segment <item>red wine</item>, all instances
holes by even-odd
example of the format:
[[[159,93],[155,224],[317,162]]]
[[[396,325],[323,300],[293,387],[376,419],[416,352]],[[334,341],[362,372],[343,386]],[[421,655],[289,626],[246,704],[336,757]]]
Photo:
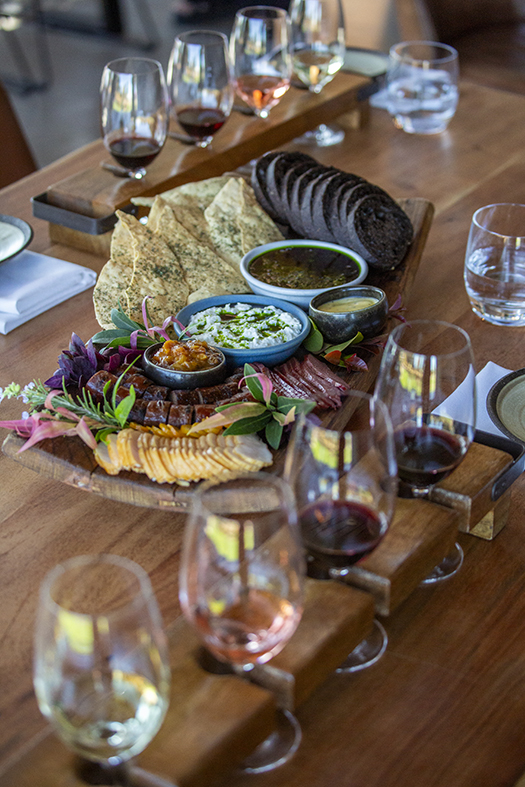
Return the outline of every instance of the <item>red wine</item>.
[[[177,121],[187,134],[193,138],[201,140],[213,135],[223,126],[227,118],[225,114],[219,109],[211,109],[195,106],[197,107],[189,107],[181,110],[177,110]]]
[[[152,139],[143,137],[122,137],[111,142],[109,147],[111,154],[119,164],[128,169],[135,170],[145,167],[157,156],[161,149],[160,145]]]
[[[466,452],[466,447],[460,437],[440,429],[423,425],[418,427],[414,426],[408,426],[395,430],[395,436],[396,456],[398,464],[399,478],[414,487],[423,488],[438,483],[449,475],[459,464]]]
[[[300,513],[300,524],[304,542],[309,553],[325,565],[336,567],[344,567],[356,562],[374,549],[386,532],[386,524],[376,512],[364,505],[354,501],[321,499],[309,506]]]

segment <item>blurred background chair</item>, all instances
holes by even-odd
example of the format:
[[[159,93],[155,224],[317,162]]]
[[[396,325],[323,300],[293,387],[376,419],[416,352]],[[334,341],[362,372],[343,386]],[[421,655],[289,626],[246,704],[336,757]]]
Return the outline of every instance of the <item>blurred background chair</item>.
[[[52,74],[50,57],[40,0],[0,0],[0,37],[9,53],[11,66],[9,72],[2,73],[1,77],[8,86],[20,92],[27,92],[43,89],[49,84]]]
[[[6,91],[0,82],[0,137],[2,141],[0,148],[0,189],[31,173],[37,169],[33,156],[13,110]]]
[[[518,93],[525,94],[525,4],[514,0],[395,0],[398,27],[401,40],[434,40],[454,46],[459,52],[460,73],[462,77],[484,85]]]

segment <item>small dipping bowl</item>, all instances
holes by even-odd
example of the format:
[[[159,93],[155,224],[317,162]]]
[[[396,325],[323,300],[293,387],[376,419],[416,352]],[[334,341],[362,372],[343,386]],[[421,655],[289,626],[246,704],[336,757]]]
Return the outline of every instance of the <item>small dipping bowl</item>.
[[[193,389],[217,385],[225,379],[227,372],[226,357],[217,347],[213,348],[220,357],[220,363],[210,368],[191,371],[183,371],[171,369],[157,365],[151,359],[155,352],[165,343],[161,342],[147,348],[144,353],[142,363],[145,374],[157,384],[172,389]]]
[[[348,340],[355,336],[357,332],[361,332],[364,338],[371,338],[379,333],[385,324],[388,316],[388,304],[385,292],[379,288],[367,285],[343,286],[324,291],[311,300],[308,310],[309,315],[315,323],[325,339],[330,343],[337,344]],[[348,298],[353,299],[373,299],[373,304],[351,311],[326,311],[320,308],[324,304]]]
[[[243,257],[240,268],[243,276],[254,293],[291,302],[306,310],[312,298],[335,284],[339,286],[356,285],[364,281],[368,273],[368,264],[359,254],[347,248],[323,241],[303,239],[292,239],[270,243],[254,248]],[[253,266],[261,257],[282,254],[288,256],[315,269],[319,266],[319,270],[333,266],[336,257],[339,265],[347,264],[348,272],[343,282],[325,283],[317,288],[301,289],[290,286],[279,286],[263,281],[256,276]],[[271,265],[277,265],[276,272],[280,273],[278,263],[274,261]]]

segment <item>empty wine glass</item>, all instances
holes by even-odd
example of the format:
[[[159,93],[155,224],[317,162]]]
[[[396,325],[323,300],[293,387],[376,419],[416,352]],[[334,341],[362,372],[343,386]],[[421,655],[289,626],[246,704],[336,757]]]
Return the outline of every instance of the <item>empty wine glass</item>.
[[[159,610],[148,576],[142,568],[130,560],[112,555],[76,557],[56,566],[47,576],[41,586],[36,626],[34,668],[34,685],[39,706],[65,744],[83,757],[106,767],[117,766],[143,750],[159,730],[168,706],[170,673],[166,642]]]
[[[140,179],[145,176],[147,167],[161,151],[166,139],[168,120],[168,97],[163,70],[161,64],[152,59],[130,57],[112,61],[105,66],[102,77],[100,91],[102,136],[106,148],[123,169],[107,166],[121,176]]]
[[[346,48],[345,42],[344,19],[341,0],[292,0],[290,5],[292,62],[294,75],[314,93],[319,93],[334,77],[343,66]],[[325,124],[321,125],[303,135],[297,142],[312,142],[320,146],[327,146],[339,143],[344,137],[344,130],[333,128]]]
[[[305,567],[293,496],[287,484],[278,478],[264,473],[252,473],[219,485],[205,484],[193,494],[191,512],[185,534],[180,575],[180,600],[184,614],[203,640],[205,646],[219,661],[238,666],[248,675],[255,665],[265,663],[282,650],[296,629],[302,615]],[[244,769],[253,773],[269,770],[287,761],[297,749],[302,734],[294,715],[282,710],[279,728],[244,762]]]
[[[284,477],[290,484],[295,494],[302,537],[308,554],[307,563],[308,574],[319,579],[344,578],[349,567],[375,549],[389,528],[395,510],[397,479],[392,428],[387,409],[384,404],[363,393],[353,391],[348,395],[346,406],[351,414],[345,428],[340,430],[322,428],[312,417],[299,416],[286,453]],[[371,635],[361,642],[337,670],[342,672],[357,671],[376,662],[384,652],[387,642],[386,632],[379,622],[375,620],[375,627]]]
[[[287,15],[283,9],[267,6],[254,6],[240,9],[236,15],[230,41],[230,51],[235,89],[239,95],[254,111],[258,117],[266,118],[290,87],[292,68],[289,47],[289,23]]]
[[[183,33],[176,37],[168,65],[168,79],[171,101],[171,110],[179,125],[194,140],[196,145],[204,148],[210,144],[214,135],[220,130],[230,115],[233,102],[233,88],[231,80],[227,38],[221,33],[203,30]]]
[[[398,470],[402,491],[416,497],[428,497],[433,486],[446,478],[462,461],[473,439],[475,430],[475,376],[473,352],[468,334],[457,326],[436,320],[416,320],[411,323],[398,326],[391,332],[385,348],[376,384],[375,395],[388,406],[393,425]],[[453,575],[463,563],[463,552],[457,543],[453,552],[444,559],[423,582],[435,582]]]

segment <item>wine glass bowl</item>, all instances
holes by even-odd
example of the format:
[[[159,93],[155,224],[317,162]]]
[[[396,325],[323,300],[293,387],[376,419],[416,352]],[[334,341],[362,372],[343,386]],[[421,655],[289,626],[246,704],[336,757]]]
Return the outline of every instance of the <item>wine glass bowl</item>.
[[[295,505],[291,491],[282,479],[263,473],[251,473],[217,485],[206,483],[195,492],[184,540],[180,576],[180,599],[183,613],[198,633],[207,649],[220,661],[249,673],[256,664],[264,664],[282,650],[296,629],[302,615],[305,573],[303,551],[298,530]],[[288,713],[289,720],[286,746],[277,731],[255,751],[256,763],[248,768],[252,773],[268,770],[286,761],[297,748],[301,733],[296,720]]]
[[[292,64],[294,73],[303,84],[312,92],[319,93],[334,77],[343,66],[345,53],[344,25],[342,8],[339,0],[293,0],[290,7]]]
[[[394,439],[401,490],[404,495],[427,498],[436,484],[448,477],[463,459],[474,437],[475,429],[475,378],[474,361],[470,339],[467,333],[457,326],[436,320],[416,320],[411,323],[398,326],[391,333],[386,345],[376,383],[375,396],[388,406],[394,429]],[[462,563],[461,548],[456,544],[455,559],[449,556],[426,581],[435,581],[452,575]]]
[[[199,147],[206,148],[230,116],[233,103],[233,89],[231,77],[227,38],[223,34],[212,31],[203,30],[183,33],[176,37],[168,65],[168,79],[172,114],[180,126]]]
[[[286,12],[282,9],[269,6],[253,6],[241,9],[236,14],[230,41],[230,51],[235,89],[237,93],[259,118],[267,118],[271,109],[276,106],[290,87],[292,68],[289,47],[289,24]]]
[[[168,121],[168,96],[162,66],[154,59],[129,57],[112,61],[106,65],[103,71],[100,90],[102,135],[105,147],[123,169],[122,174],[131,178],[140,179],[145,176],[147,167],[161,151],[166,140]]]
[[[345,578],[348,568],[373,551],[387,532],[394,514],[397,489],[397,477],[392,428],[388,412],[384,404],[363,393],[353,391],[348,394],[346,406],[351,415],[344,429],[339,430],[323,428],[311,417],[300,416],[294,428],[285,459],[284,477],[290,484],[295,494],[301,531],[307,554],[307,569],[309,576],[320,579]],[[387,639],[383,628],[378,622],[371,637],[367,637],[340,666],[338,672],[355,671],[375,663],[385,650]]]
[[[47,576],[41,586],[35,637],[34,684],[39,706],[65,744],[79,755],[103,766],[116,766],[141,752],[153,738],[162,724],[169,702],[169,662],[160,614],[147,574],[134,562],[114,555],[79,556],[56,566]]]
[[[290,7],[291,29],[291,46],[293,71],[298,80],[314,93],[320,93],[324,86],[330,82],[343,66],[346,49],[343,11],[341,0],[292,0]],[[328,146],[341,142],[345,135],[342,129],[334,129],[322,123],[318,128],[300,137],[301,142],[313,142],[320,146]]]

